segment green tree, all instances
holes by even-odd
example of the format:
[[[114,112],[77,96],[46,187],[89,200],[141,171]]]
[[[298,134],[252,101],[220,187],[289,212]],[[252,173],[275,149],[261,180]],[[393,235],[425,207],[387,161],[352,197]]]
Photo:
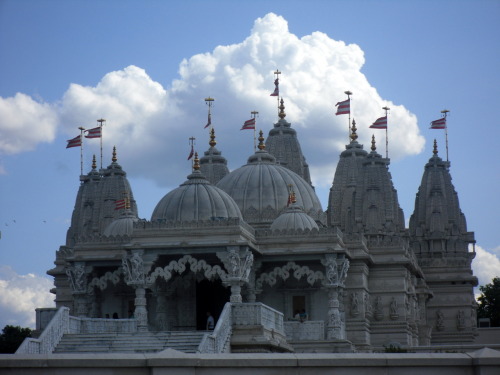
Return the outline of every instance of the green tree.
[[[480,297],[478,299],[479,304],[478,309],[478,318],[490,318],[490,322],[492,327],[500,327],[500,277],[496,277],[492,279],[492,283],[479,287],[480,291],[482,292]]]
[[[29,328],[21,328],[20,326],[16,326],[6,325],[3,329],[0,338],[0,353],[15,353],[15,352],[24,340],[27,337],[31,337],[32,330]]]

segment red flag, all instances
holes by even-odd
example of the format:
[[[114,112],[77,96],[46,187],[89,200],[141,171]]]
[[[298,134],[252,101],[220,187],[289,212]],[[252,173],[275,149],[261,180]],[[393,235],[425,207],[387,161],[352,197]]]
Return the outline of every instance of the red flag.
[[[66,141],[68,142],[66,148],[79,147],[83,144],[82,143],[81,135],[78,136],[72,139]]]
[[[239,130],[255,129],[255,125],[256,123],[255,118],[252,118],[252,119],[245,121],[243,127]]]
[[[275,88],[272,94],[269,95],[271,96],[279,96],[279,80],[277,77],[274,82],[275,86]]]
[[[101,127],[96,127],[96,128],[85,130],[86,133],[85,138],[101,138]]]
[[[446,118],[444,117],[437,120],[431,122],[430,130],[431,129],[445,129],[446,127]]]
[[[194,146],[192,145],[190,153],[187,159],[188,160],[189,160],[193,157],[194,153]]]
[[[210,126],[211,124],[211,115],[209,112],[208,117],[208,121],[204,128],[206,128]]]
[[[122,200],[116,200],[115,203],[115,210],[124,209],[126,207],[126,203],[125,199],[120,199]]]
[[[387,129],[387,116],[383,116],[385,117],[378,118],[370,127],[370,128],[379,129]]]
[[[340,102],[339,102],[335,105],[338,107],[337,110],[336,115],[346,114],[350,114],[350,99],[347,99],[347,100]]]

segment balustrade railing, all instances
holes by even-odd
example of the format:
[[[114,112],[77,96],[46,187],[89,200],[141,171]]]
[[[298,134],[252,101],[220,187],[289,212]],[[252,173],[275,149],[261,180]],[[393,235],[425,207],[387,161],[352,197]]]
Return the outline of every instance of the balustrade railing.
[[[39,338],[26,338],[16,352],[16,354],[44,354],[51,353],[57,345],[65,333],[69,333],[69,308],[65,307],[61,307],[54,316],[42,333]]]
[[[233,325],[261,325],[270,330],[274,330],[283,334],[285,334],[284,329],[283,314],[280,312],[259,302],[255,303],[249,303],[233,304]]]
[[[230,351],[229,344],[232,331],[232,312],[231,303],[226,303],[220,315],[215,328],[213,332],[204,335],[197,351],[200,353],[222,353]]]
[[[295,321],[288,321],[284,323],[285,332],[287,340],[295,341],[325,340],[324,321],[307,321],[303,322]]]

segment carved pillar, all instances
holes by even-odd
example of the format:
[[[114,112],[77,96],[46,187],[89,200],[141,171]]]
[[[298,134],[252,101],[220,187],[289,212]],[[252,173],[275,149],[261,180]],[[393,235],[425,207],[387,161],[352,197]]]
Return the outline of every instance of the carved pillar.
[[[328,308],[327,331],[327,339],[331,340],[338,339],[345,339],[345,322],[342,321],[342,315],[340,309],[339,294],[345,287],[345,281],[349,267],[349,262],[344,255],[332,254],[327,254],[321,263],[326,267],[326,273],[325,286],[328,291]]]
[[[89,313],[89,307],[87,289],[87,276],[85,270],[85,262],[75,262],[72,264],[68,263],[66,266],[66,273],[69,279],[73,297],[74,314],[79,317],[88,317]]]
[[[231,290],[230,303],[242,303],[241,288],[244,283],[248,282],[250,273],[253,263],[253,255],[247,247],[241,248],[238,246],[229,246],[227,252],[217,253],[217,255],[224,265],[228,275],[225,283],[230,286]]]
[[[135,289],[135,295],[134,306],[135,304],[134,316],[137,321],[137,325],[138,331],[148,331],[148,320],[147,303],[145,294],[145,290],[148,286],[146,279],[146,273],[143,258],[143,250],[132,250],[130,255],[125,256],[122,260],[122,265],[124,272],[126,283]]]

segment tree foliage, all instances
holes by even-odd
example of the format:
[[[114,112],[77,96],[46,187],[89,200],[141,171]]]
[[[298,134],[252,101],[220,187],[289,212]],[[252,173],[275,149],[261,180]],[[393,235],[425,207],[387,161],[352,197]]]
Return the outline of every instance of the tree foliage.
[[[478,287],[482,293],[478,300],[479,304],[478,309],[478,318],[490,318],[490,322],[492,327],[500,327],[500,277],[495,277],[490,284]]]
[[[29,328],[21,328],[20,326],[16,326],[6,325],[3,329],[0,338],[0,353],[15,353],[18,348],[26,337],[31,337],[32,330]]]

